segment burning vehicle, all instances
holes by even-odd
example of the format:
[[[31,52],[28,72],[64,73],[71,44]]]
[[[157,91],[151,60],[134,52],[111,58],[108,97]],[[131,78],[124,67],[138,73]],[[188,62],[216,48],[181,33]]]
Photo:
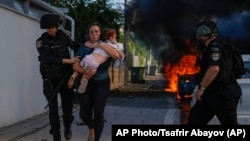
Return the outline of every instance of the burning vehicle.
[[[180,75],[178,74],[177,90],[177,98],[180,99],[184,99],[189,97],[190,98],[192,93],[193,93],[194,90],[196,85],[195,78],[195,74],[190,74]]]
[[[199,71],[199,67],[195,65],[196,60],[196,56],[194,55],[183,55],[179,62],[173,65],[167,65],[165,69],[166,75],[168,82],[168,86],[165,90],[165,91],[175,93],[178,100],[190,98],[193,91],[196,85],[195,80],[195,76]]]

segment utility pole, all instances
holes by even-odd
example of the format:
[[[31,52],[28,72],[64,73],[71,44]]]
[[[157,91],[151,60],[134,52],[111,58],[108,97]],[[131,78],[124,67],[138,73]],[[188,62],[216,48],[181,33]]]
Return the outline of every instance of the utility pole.
[[[127,61],[128,61],[127,55],[128,53],[128,37],[129,31],[128,33],[129,27],[128,29],[128,24],[127,17],[128,19],[126,11],[127,9],[127,0],[124,0],[124,11],[125,9],[124,15],[125,13],[124,17],[125,21],[124,19],[124,48],[125,58],[125,62],[123,63],[125,63],[124,67],[125,65],[124,76],[124,84],[127,85],[128,81],[128,72],[129,70]]]

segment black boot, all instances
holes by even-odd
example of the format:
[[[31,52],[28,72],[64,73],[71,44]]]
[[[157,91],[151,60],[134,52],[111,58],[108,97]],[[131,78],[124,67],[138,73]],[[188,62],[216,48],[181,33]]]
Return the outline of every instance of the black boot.
[[[64,136],[66,140],[70,140],[72,137],[72,135],[71,124],[66,126],[65,125]]]
[[[53,137],[53,141],[61,141],[61,136],[60,131],[57,131],[52,133]]]
[[[66,140],[70,140],[72,138],[72,134],[71,125],[74,119],[74,115],[73,117],[72,115],[71,120],[72,121],[68,122],[65,120],[64,121],[64,136]]]

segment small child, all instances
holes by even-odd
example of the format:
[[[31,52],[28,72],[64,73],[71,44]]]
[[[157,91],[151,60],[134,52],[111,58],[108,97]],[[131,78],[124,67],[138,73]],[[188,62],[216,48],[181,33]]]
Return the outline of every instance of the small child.
[[[99,47],[97,47],[95,46],[93,51],[91,54],[87,55],[81,60],[80,65],[85,69],[91,68],[96,70],[99,66],[100,65],[106,61],[110,56],[106,51]],[[118,45],[116,39],[116,31],[113,29],[109,28],[105,28],[102,33],[101,37],[102,41],[103,41],[120,52],[120,60],[123,60],[124,56],[122,51],[118,49],[120,48]],[[78,88],[78,93],[81,94],[85,92],[88,81],[94,74],[90,76],[88,76],[85,74],[83,74],[81,78],[79,87]],[[75,78],[79,76],[78,72],[74,71],[74,73],[72,74],[70,79],[68,83],[68,87],[71,88],[72,88]]]

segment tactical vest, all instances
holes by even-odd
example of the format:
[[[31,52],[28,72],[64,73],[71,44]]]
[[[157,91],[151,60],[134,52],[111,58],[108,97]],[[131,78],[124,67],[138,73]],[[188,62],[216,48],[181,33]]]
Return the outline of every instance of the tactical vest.
[[[47,32],[43,34],[40,39],[44,42],[43,43],[42,47],[49,52],[49,55],[61,58],[70,58],[70,55],[68,47],[69,45],[68,41],[68,37],[63,31],[59,30],[58,29],[56,36],[54,37],[48,36]],[[49,78],[58,78],[60,77],[69,71],[73,70],[72,69],[71,65],[54,63],[49,63],[43,62],[41,59],[41,66],[45,68],[46,77]]]

